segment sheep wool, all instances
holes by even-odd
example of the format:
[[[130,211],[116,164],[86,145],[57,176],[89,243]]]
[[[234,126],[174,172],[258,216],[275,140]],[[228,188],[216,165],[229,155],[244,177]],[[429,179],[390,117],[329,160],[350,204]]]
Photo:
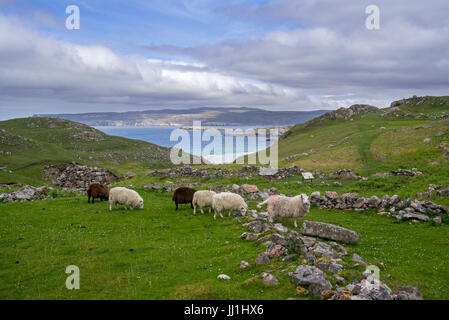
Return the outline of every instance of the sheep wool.
[[[119,204],[125,205],[125,209],[132,208],[130,209],[138,208],[143,209],[143,200],[137,192],[133,190],[122,187],[115,187],[110,190],[109,195],[109,210],[112,210],[112,206],[117,207],[118,203]]]
[[[193,214],[196,215],[196,207],[197,209],[197,206],[204,215],[203,208],[208,207],[209,207],[209,213],[211,213],[212,199],[215,194],[216,196],[216,192],[207,190],[200,190],[195,192],[193,197],[193,201],[192,201],[194,209]]]
[[[245,215],[248,207],[244,199],[240,195],[233,193],[228,192],[225,192],[214,195],[212,199],[212,208],[215,212],[214,219],[216,219],[217,212],[223,218],[222,212],[229,209],[229,217],[232,211],[239,211],[243,215]]]
[[[275,218],[294,218],[294,225],[297,229],[297,218],[302,217],[309,212],[310,208],[310,202],[308,196],[305,194],[301,194],[294,197],[280,196],[276,196],[270,197],[266,200],[258,205],[258,207],[267,204],[267,210],[271,220]]]

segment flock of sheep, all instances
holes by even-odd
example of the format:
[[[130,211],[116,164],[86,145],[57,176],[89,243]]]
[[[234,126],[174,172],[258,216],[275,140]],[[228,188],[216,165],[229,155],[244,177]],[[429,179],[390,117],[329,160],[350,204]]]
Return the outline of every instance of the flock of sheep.
[[[178,208],[178,204],[190,203],[194,216],[197,208],[204,214],[203,208],[209,208],[209,213],[214,209],[214,220],[218,214],[223,218],[222,212],[228,211],[230,216],[232,212],[237,211],[244,215],[248,210],[248,206],[245,201],[239,194],[228,192],[217,193],[213,191],[205,190],[197,190],[187,187],[180,187],[174,190],[172,198],[176,205],[176,211]],[[263,205],[267,205],[267,209],[271,222],[275,218],[294,218],[294,227],[297,227],[297,218],[303,217],[310,209],[310,202],[307,194],[301,194],[294,197],[290,197],[279,195],[275,195],[258,204],[258,209]],[[126,209],[143,209],[144,201],[136,191],[122,187],[115,187],[109,190],[107,186],[96,183],[92,183],[87,190],[88,203],[92,197],[92,204],[96,198],[109,201],[109,210],[118,205],[124,205]]]

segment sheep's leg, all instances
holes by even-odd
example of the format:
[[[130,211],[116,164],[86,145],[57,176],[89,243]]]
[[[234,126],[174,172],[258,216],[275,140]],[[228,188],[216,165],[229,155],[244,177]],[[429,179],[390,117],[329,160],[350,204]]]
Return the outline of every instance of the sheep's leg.
[[[230,218],[232,210],[229,210],[228,218],[229,216]]]
[[[92,204],[94,204],[94,199],[96,198],[92,196]]]
[[[221,212],[219,213],[222,219],[224,219],[224,218]]]
[[[88,203],[90,203],[90,195],[88,195]]]
[[[209,215],[211,212],[211,207],[209,207]]]
[[[196,207],[195,205],[193,212],[194,215],[196,215]]]
[[[204,214],[204,212],[202,208],[200,209],[202,214]]]
[[[295,217],[294,222],[294,227],[297,228],[298,228],[297,224],[297,220]]]
[[[191,203],[191,208],[193,208],[193,203],[191,201],[190,205]]]
[[[112,204],[110,201],[109,206],[109,211],[112,211]]]
[[[214,220],[216,220],[217,212],[218,211],[214,210]]]
[[[176,201],[176,210],[178,210],[178,203]]]

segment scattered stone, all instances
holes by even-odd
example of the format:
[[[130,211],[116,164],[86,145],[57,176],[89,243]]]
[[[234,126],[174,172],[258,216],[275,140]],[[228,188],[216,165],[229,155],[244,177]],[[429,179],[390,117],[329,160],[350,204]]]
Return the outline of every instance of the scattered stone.
[[[296,289],[296,293],[301,296],[308,295],[308,293],[309,293],[307,289],[306,289],[301,286],[297,286]]]
[[[361,264],[365,266],[368,266],[368,264],[358,255],[354,253],[352,259],[352,261],[357,262],[355,263]]]
[[[288,228],[284,226],[280,223],[276,223],[276,225],[275,223],[273,229],[279,232],[287,233],[289,230]]]
[[[358,237],[357,233],[351,230],[341,227],[321,222],[318,222],[306,220],[302,223],[301,233],[307,235],[320,237],[320,238],[338,241],[345,243],[353,244],[358,241]]]
[[[264,273],[266,272],[262,273],[263,280],[263,284],[266,286],[278,286],[280,283],[278,279],[273,275],[269,273]]]
[[[438,196],[441,197],[449,196],[449,188],[447,188],[445,189],[439,190],[437,193]]]
[[[287,262],[296,260],[299,256],[298,254],[290,254],[286,256],[282,259],[283,262]]]
[[[250,267],[250,264],[246,261],[242,260],[240,263],[240,267],[241,269],[245,269]]]
[[[250,241],[253,241],[258,239],[259,235],[258,233],[254,233],[244,232],[240,237],[243,239]]]
[[[268,256],[271,258],[277,258],[284,254],[285,250],[283,246],[279,244],[276,244],[269,249]]]
[[[393,294],[393,299],[398,300],[423,300],[422,296],[418,288],[416,287],[411,286],[407,286],[403,287],[404,286],[398,286]]]
[[[442,224],[442,217],[440,216],[438,216],[434,218],[433,221],[438,224]]]
[[[269,264],[270,262],[268,255],[266,252],[261,252],[256,259],[256,265]]]
[[[334,259],[331,259],[323,257],[324,258],[320,258],[315,261],[315,266],[325,271],[329,271],[335,274],[340,272],[343,270],[343,266],[340,264],[336,263]]]
[[[261,221],[254,221],[248,224],[248,230],[254,233],[259,233],[261,232],[263,228],[262,223]]]
[[[229,280],[231,279],[228,275],[224,274],[221,274],[216,278],[224,280]]]
[[[331,283],[327,280],[325,275],[322,270],[314,266],[299,266],[295,271],[288,274],[291,278],[293,283],[297,285],[308,285],[309,291],[312,295],[320,295],[324,292],[332,289]]]
[[[241,188],[244,192],[249,193],[254,193],[259,192],[259,190],[257,186],[255,185],[251,185],[245,184],[240,187],[240,190]]]
[[[333,277],[336,282],[336,283],[343,284],[345,283],[345,279],[342,277],[336,274],[333,274]]]
[[[340,170],[330,174],[329,177],[333,179],[352,180],[357,180],[361,178],[361,177],[355,174],[352,170],[348,169],[344,169]]]

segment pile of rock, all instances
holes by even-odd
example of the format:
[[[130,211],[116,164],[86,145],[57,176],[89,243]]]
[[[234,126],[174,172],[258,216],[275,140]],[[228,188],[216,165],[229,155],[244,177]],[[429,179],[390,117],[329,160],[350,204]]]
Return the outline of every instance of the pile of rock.
[[[388,176],[407,176],[412,177],[422,175],[424,174],[416,168],[412,168],[412,170],[404,169],[402,169],[394,170],[389,173],[386,173],[383,175]]]
[[[155,170],[149,173],[148,176],[167,177],[176,178],[185,177],[214,178],[231,177],[233,176],[241,178],[249,178],[261,176],[271,179],[282,179],[290,176],[297,175],[301,172],[305,171],[296,166],[285,168],[280,168],[276,170],[271,170],[266,168],[255,166],[245,166],[238,170],[212,167],[205,169],[200,168],[196,169],[191,166],[184,166],[182,167],[169,169],[165,171],[161,171]]]
[[[445,197],[449,196],[449,188],[447,188],[437,191],[437,195],[440,197]]]
[[[291,230],[279,223],[274,224],[268,221],[268,213],[252,210],[246,219],[250,221],[242,224],[249,230],[240,236],[246,241],[253,241],[255,247],[262,245],[266,248],[255,259],[255,266],[268,265],[272,259],[280,259],[284,262],[291,262],[302,258],[301,262],[293,271],[288,273],[290,279],[296,286],[296,294],[319,296],[323,299],[342,300],[385,300],[423,299],[417,287],[398,287],[395,293],[384,283],[374,278],[372,274],[365,271],[354,283],[341,287],[337,285],[345,285],[346,280],[342,275],[347,267],[352,269],[351,273],[357,272],[357,266],[369,266],[361,257],[355,254],[352,259],[356,263],[350,267],[344,260],[348,253],[347,248],[334,241],[327,243],[320,241],[314,237],[300,235],[297,231]],[[313,227],[313,236],[334,240],[335,238],[352,244],[358,237],[354,231],[325,223],[308,221],[307,226],[303,224],[302,233],[311,234],[307,230]],[[281,273],[292,270],[281,265],[272,270],[268,270],[261,273],[262,283],[266,286],[278,286],[280,282],[273,273],[279,269]],[[240,269],[247,269],[251,267],[249,262],[241,260]],[[337,288],[333,288],[332,282],[336,284]],[[235,219],[241,222],[239,217]]]
[[[173,178],[188,177],[211,178],[220,177],[231,175],[231,177],[234,173],[233,170],[212,167],[207,169],[196,169],[190,166],[181,166],[183,167],[169,169],[165,171],[161,171],[155,170],[149,173],[148,176],[171,177]]]
[[[51,180],[53,185],[63,188],[63,190],[85,190],[91,183],[95,182],[103,184],[109,184],[118,181],[118,177],[106,169],[72,163],[65,166],[50,165],[45,167],[44,171],[44,175]]]
[[[430,221],[429,215],[440,215],[449,213],[449,207],[436,204],[430,201],[421,201],[408,198],[403,200],[397,195],[391,196],[385,195],[381,198],[374,196],[367,198],[361,197],[356,193],[345,193],[340,196],[334,191],[326,191],[325,195],[321,196],[320,191],[315,191],[310,196],[311,204],[320,208],[330,209],[353,210],[359,210],[378,209],[380,214],[385,214],[394,217],[399,220],[404,220],[411,219],[423,221]],[[394,214],[395,210],[400,210],[398,214]],[[434,221],[436,222],[441,221],[441,218]],[[385,211],[389,208],[389,212]]]
[[[333,179],[352,180],[356,180],[361,179],[361,177],[355,174],[352,170],[348,169],[343,169],[339,170],[330,174],[329,177]]]
[[[143,189],[146,189],[156,191],[160,191],[171,192],[172,190],[173,189],[169,186],[167,186],[156,184],[145,184],[144,186],[143,184]]]
[[[38,200],[43,200],[50,199],[53,197],[49,193],[53,188],[45,186],[37,187],[26,185],[18,190],[11,193],[0,193],[0,202],[22,202]]]
[[[364,113],[370,113],[375,112],[379,109],[378,108],[370,105],[361,104],[351,105],[348,109],[343,107],[337,110],[328,112],[321,116],[315,119],[322,120],[333,120],[340,119],[349,120],[353,118],[355,116]]]

